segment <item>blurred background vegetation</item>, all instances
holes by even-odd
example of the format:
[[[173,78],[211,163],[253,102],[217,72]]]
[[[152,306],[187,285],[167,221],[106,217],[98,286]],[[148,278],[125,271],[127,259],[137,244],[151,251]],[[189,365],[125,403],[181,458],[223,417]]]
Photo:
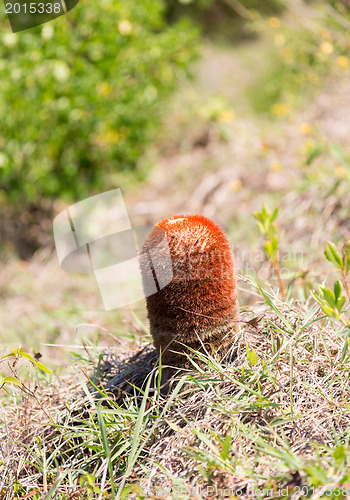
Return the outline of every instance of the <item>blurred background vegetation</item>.
[[[36,28],[13,34],[4,29],[6,21],[2,21],[1,69],[2,90],[0,100],[0,108],[3,119],[1,134],[1,155],[0,202],[20,209],[20,213],[46,208],[51,214],[49,201],[80,199],[119,184],[127,177],[121,175],[133,172],[132,181],[144,174],[137,164],[152,138],[152,132],[159,121],[161,105],[173,90],[180,77],[186,74],[198,47],[197,32],[186,20],[167,25],[165,17],[165,4],[158,0],[148,0],[140,3],[133,0],[128,2],[103,1],[98,8],[82,0],[72,14]],[[23,257],[30,255],[29,240],[17,246]]]
[[[129,1],[103,0],[96,5],[83,0],[69,13],[45,25],[13,34],[4,13],[1,14],[0,85],[0,237],[1,253],[0,284],[2,337],[22,341],[36,331],[36,342],[66,341],[78,323],[94,323],[108,330],[117,323],[116,314],[96,312],[98,291],[94,281],[61,272],[53,254],[52,218],[66,205],[108,189],[121,188],[133,223],[147,224],[176,213],[198,212],[214,218],[228,233],[234,245],[238,270],[261,280],[276,278],[268,267],[261,273],[265,260],[252,254],[262,247],[252,212],[260,209],[262,202],[280,209],[281,248],[289,252],[284,263],[286,284],[293,283],[296,296],[306,296],[314,278],[322,274],[323,248],[325,240],[350,239],[350,212],[348,198],[350,177],[349,144],[350,12],[346,2],[295,0],[157,0]],[[254,299],[242,290],[241,303],[249,303]],[[130,330],[140,328],[132,318]],[[242,255],[243,249],[249,249],[250,255]]]

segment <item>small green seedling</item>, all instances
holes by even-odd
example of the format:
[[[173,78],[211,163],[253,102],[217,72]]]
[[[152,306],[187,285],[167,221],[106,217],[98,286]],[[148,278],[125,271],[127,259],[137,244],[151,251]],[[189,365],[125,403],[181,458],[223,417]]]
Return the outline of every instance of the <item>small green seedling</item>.
[[[94,496],[100,494],[101,492],[100,488],[96,485],[96,479],[94,475],[89,473],[81,476],[80,475],[79,481],[80,487],[84,489],[85,488],[88,498],[94,498]]]
[[[248,345],[246,342],[246,351],[247,359],[250,365],[254,366],[255,365],[258,363],[258,357],[256,351],[252,350],[250,350]]]
[[[342,312],[347,297],[350,303],[350,290],[347,276],[350,270],[350,241],[348,241],[343,245],[342,256],[333,242],[328,241],[324,252],[327,259],[329,261],[335,265],[337,269],[341,271],[344,280],[346,295],[342,295],[343,287],[342,283],[338,280],[335,282],[333,291],[322,286],[319,286],[319,295],[313,292],[312,294],[316,301],[320,304],[323,311],[327,316],[337,318],[348,330],[345,340],[341,358],[341,362],[343,362],[350,342],[350,318]]]
[[[323,311],[327,316],[333,317],[342,322],[345,326],[350,327],[350,321],[342,312],[343,307],[346,300],[346,296],[341,294],[343,289],[341,282],[338,279],[334,286],[334,290],[328,289],[323,286],[319,286],[320,295],[313,293],[312,294],[315,299],[320,304]]]
[[[32,364],[33,364],[38,368],[43,371],[47,373],[52,374],[53,372],[43,364],[35,359],[28,353],[24,352],[22,347],[17,348],[13,350],[9,353],[5,355],[0,359],[0,363],[8,358],[13,358],[15,366],[21,358],[26,358],[30,360]],[[23,384],[17,377],[13,376],[9,376],[4,378],[0,379],[0,390],[5,384],[9,384],[11,383],[20,386]]]
[[[257,221],[257,224],[260,231],[265,237],[265,246],[264,244],[265,251],[269,259],[276,271],[279,280],[281,292],[283,299],[286,297],[284,284],[282,279],[281,274],[278,257],[279,243],[280,237],[276,236],[277,229],[276,226],[275,221],[279,213],[279,209],[277,208],[272,212],[263,204],[261,212],[252,213]]]
[[[350,268],[350,241],[345,242],[342,251],[343,256],[339,252],[336,246],[333,242],[328,241],[324,252],[327,259],[334,264],[336,268],[340,270],[343,276],[347,296],[350,303],[350,290],[347,276],[349,272]]]

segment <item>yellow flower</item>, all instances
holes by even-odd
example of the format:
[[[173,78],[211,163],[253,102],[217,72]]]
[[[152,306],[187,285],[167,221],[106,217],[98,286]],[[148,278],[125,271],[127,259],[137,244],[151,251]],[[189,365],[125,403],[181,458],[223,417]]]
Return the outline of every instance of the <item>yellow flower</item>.
[[[282,167],[281,163],[277,161],[277,162],[272,163],[270,167],[272,171],[277,172],[281,170],[282,168]]]
[[[346,56],[340,55],[342,56],[338,56],[337,61],[337,63],[340,67],[345,68],[349,65],[349,60]]]
[[[292,53],[291,49],[287,48],[284,48],[282,51],[282,58],[286,60],[290,60],[292,57]]]
[[[335,172],[338,178],[344,178],[346,175],[346,169],[344,165],[339,165],[335,167]]]
[[[325,54],[328,55],[332,54],[334,50],[334,48],[332,44],[326,41],[325,41],[321,43],[320,46],[321,51]]]
[[[103,133],[97,134],[92,137],[93,142],[97,147],[102,148],[110,146],[117,143],[118,142],[120,138],[120,134],[114,130],[110,130]]]
[[[276,116],[282,116],[286,115],[290,113],[292,109],[290,105],[289,104],[279,103],[278,104],[274,104],[271,109],[273,114]]]
[[[268,23],[270,27],[274,28],[278,28],[280,25],[280,20],[276,17],[271,17],[268,19]]]
[[[112,89],[111,85],[107,82],[100,82],[96,87],[96,89],[99,95],[103,96],[101,97],[106,97],[110,95],[112,91]]]
[[[231,181],[230,186],[231,190],[235,191],[239,191],[242,187],[242,183],[239,179],[235,179],[237,180]]]
[[[124,20],[118,23],[118,30],[121,35],[126,36],[130,35],[132,32],[133,28],[131,22],[128,20]]]
[[[300,129],[301,133],[305,135],[309,135],[311,132],[311,125],[308,123],[303,123],[300,127]]]
[[[228,110],[222,112],[219,117],[220,121],[228,123],[233,121],[234,119],[234,115],[232,111]]]

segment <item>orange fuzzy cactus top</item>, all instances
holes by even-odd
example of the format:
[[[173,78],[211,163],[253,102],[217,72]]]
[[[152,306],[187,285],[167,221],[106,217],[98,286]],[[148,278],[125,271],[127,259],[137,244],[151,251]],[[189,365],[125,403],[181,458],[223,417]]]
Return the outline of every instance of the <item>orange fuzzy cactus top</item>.
[[[186,356],[182,356],[188,346],[197,350],[206,349],[209,353],[223,356],[231,343],[234,333],[238,330],[239,314],[232,252],[228,240],[220,227],[204,216],[192,215],[182,215],[165,219],[156,224],[146,239],[141,257],[141,269],[145,288],[148,279],[156,276],[160,282],[169,282],[156,293],[147,297],[147,309],[151,332],[156,349],[161,352],[163,362],[175,366],[186,365]],[[153,262],[157,261],[155,269],[145,265],[145,258],[153,248]],[[172,264],[169,267],[169,251]]]

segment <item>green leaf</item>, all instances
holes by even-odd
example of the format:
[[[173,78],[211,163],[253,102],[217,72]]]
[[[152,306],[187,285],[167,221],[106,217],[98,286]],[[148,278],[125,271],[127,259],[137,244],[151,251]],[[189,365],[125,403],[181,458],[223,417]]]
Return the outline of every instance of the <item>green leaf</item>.
[[[273,251],[271,259],[273,263],[274,262],[275,262],[277,258],[278,243],[278,239],[275,237],[273,237],[271,243],[272,241],[272,249]]]
[[[335,306],[335,295],[333,291],[329,289],[324,289],[323,292],[323,296],[326,301],[330,307],[331,306],[333,309]]]
[[[348,341],[350,338],[350,332],[349,332],[346,337],[344,343],[341,356],[341,362],[342,364],[344,360],[346,356],[346,355],[349,345]]]
[[[350,163],[349,159],[346,154],[344,150],[340,145],[336,144],[332,144],[329,148],[330,151],[333,156],[334,157],[341,162],[347,166],[350,167]]]
[[[249,362],[250,356],[250,352],[247,342],[246,345],[246,355]]]
[[[317,467],[305,467],[304,471],[309,475],[309,479],[312,485],[314,486],[318,486],[327,484],[330,480],[327,476],[325,472],[320,467],[316,466]]]
[[[272,242],[268,240],[268,241],[265,242],[264,246],[266,253],[270,260],[272,260],[273,254],[273,247]]]
[[[322,154],[324,150],[323,146],[322,146],[318,144],[310,151],[306,160],[306,164],[309,165],[310,165],[315,158]]]
[[[228,457],[231,446],[231,439],[232,439],[230,434],[227,434],[222,444],[222,450],[220,451],[220,455],[223,460],[226,460]]]
[[[264,235],[266,234],[266,230],[263,224],[259,221],[257,221],[258,229],[259,227],[260,232]]]
[[[95,485],[95,476],[92,474],[86,474],[86,476],[85,476],[88,483],[91,487],[94,487]]]
[[[97,411],[100,433],[102,438],[102,442],[104,450],[104,454],[107,460],[110,477],[112,480],[113,476],[113,466],[111,456],[110,442],[109,441],[107,432],[106,425],[103,415],[102,406],[101,408],[102,401],[100,400],[97,405]],[[112,491],[114,491],[114,487],[112,482]]]
[[[346,242],[344,245],[343,251],[343,255],[344,271],[347,275],[350,270],[350,242]]]
[[[330,305],[322,298],[317,295],[313,292],[311,290],[311,293],[315,300],[320,304],[322,309],[325,314],[331,317],[334,317],[339,320],[341,319],[339,314],[337,310],[335,308],[335,304],[334,306]],[[324,288],[324,287],[319,286],[320,292],[321,290],[322,295],[327,295],[327,292],[330,292],[330,294],[334,295],[332,291]]]
[[[259,212],[253,212],[253,215],[255,219],[259,222],[262,222],[263,221],[262,216],[263,215]]]
[[[350,255],[346,255],[344,258],[344,269],[346,276],[349,272],[350,268]]]
[[[19,353],[21,356],[26,358],[30,360],[31,361],[36,364],[37,363],[36,361],[31,355],[27,353],[22,351],[22,352]]]
[[[342,310],[345,302],[346,298],[344,295],[343,297],[339,298],[337,302],[337,306],[336,304],[337,309],[339,312],[340,314]]]
[[[270,220],[272,223],[275,219],[276,220],[277,217],[279,213],[279,208],[276,208],[273,212],[271,216]]]
[[[335,450],[332,455],[334,455],[333,456],[337,462],[342,461],[346,456],[345,449],[344,445],[339,445]]]
[[[335,309],[332,308],[324,304],[321,304],[322,310],[329,316],[338,318],[339,315],[336,313]]]
[[[340,479],[339,484],[341,484],[345,483],[350,482],[350,472],[348,472]]]
[[[43,371],[50,374],[54,374],[53,373],[51,370],[41,363],[37,361],[35,361],[36,366]]]
[[[258,358],[257,354],[253,349],[250,353],[250,361],[251,365],[255,366],[258,362]]]
[[[324,303],[323,299],[314,292],[312,290],[311,293],[315,300],[321,305],[325,304]]]
[[[3,356],[2,356],[1,360],[2,360],[8,357],[13,357],[14,356],[13,352],[7,354]]]
[[[334,290],[335,302],[337,302],[339,297],[340,297],[342,290],[342,285],[340,281],[338,279],[337,281],[334,285]]]
[[[5,377],[2,382],[3,384],[8,383],[12,383],[19,386],[23,384],[21,382],[18,378],[11,376],[7,376],[9,377]]]
[[[328,260],[334,264],[335,264],[337,268],[341,270],[343,266],[343,263],[342,258],[337,249],[334,243],[328,241],[326,245],[325,252],[324,252],[327,259]]]
[[[266,302],[274,311],[277,315],[282,321],[289,331],[289,332],[293,332],[293,327],[289,321],[287,319],[279,310],[273,302],[267,293],[257,284],[256,285],[260,292],[264,298]]]

